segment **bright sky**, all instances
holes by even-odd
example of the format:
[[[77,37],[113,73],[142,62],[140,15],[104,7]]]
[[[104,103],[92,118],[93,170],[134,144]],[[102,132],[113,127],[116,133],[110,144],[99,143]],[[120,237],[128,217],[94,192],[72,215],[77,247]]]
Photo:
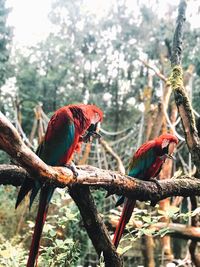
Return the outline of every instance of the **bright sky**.
[[[45,38],[51,30],[51,25],[48,19],[48,14],[51,8],[51,4],[52,0],[7,0],[7,6],[11,7],[12,11],[9,16],[8,23],[14,27],[15,43],[20,46],[25,46],[37,43],[40,40]],[[113,4],[116,0],[85,0],[87,8],[92,11],[99,16],[105,12],[105,10],[108,6]],[[198,3],[198,0],[188,0],[187,19],[191,22],[193,26],[197,26],[199,19],[199,11],[197,7]],[[167,1],[160,0],[159,5],[158,12],[160,16],[163,16],[166,10],[167,3],[168,4],[174,5],[178,6],[180,0],[165,0]],[[148,5],[155,1],[149,0],[127,0],[128,5],[137,13],[137,8],[138,2],[143,3]],[[193,14],[193,16],[190,15]]]
[[[51,6],[51,0],[7,0],[7,6],[11,7],[12,9],[8,19],[8,24],[15,27],[14,28],[15,42],[22,46],[30,45],[34,42],[35,43],[40,40],[46,37],[50,29],[51,25],[48,19],[48,14],[50,10]]]

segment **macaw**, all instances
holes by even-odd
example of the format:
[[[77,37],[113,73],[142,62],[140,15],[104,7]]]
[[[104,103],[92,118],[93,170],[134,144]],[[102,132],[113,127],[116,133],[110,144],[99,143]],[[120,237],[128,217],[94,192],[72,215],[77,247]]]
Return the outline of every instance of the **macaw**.
[[[161,170],[163,164],[167,158],[173,158],[172,154],[173,154],[175,148],[178,143],[177,137],[171,134],[163,134],[158,137],[143,144],[139,148],[133,156],[132,160],[130,162],[128,171],[128,175],[146,181],[151,180],[157,183],[156,177]],[[114,234],[113,243],[115,246],[117,248],[122,235],[124,231],[126,225],[129,221],[136,203],[136,200],[126,198],[122,196],[117,202],[116,205],[117,206],[125,202],[120,219],[118,223]]]
[[[98,133],[100,123],[103,117],[103,113],[99,108],[94,105],[76,104],[78,105],[71,105],[65,106],[57,110],[51,118],[48,124],[47,130],[44,139],[37,149],[36,153],[46,164],[53,166],[66,166],[71,168],[75,175],[78,175],[71,161],[72,159],[73,153],[79,149],[82,142],[92,141],[92,137],[101,137]],[[56,187],[41,182],[28,179],[26,179],[22,185],[19,192],[16,204],[16,208],[20,203],[30,190],[31,191],[30,198],[30,208],[32,204],[39,190],[40,190],[39,206],[31,245],[27,265],[27,267],[34,267],[36,261],[36,267],[37,265],[37,261],[40,241],[44,223],[46,219],[49,203]]]

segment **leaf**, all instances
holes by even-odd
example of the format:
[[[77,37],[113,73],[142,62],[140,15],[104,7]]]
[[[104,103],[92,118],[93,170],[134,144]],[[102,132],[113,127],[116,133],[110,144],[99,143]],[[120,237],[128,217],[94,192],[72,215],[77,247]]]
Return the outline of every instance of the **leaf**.
[[[156,230],[154,229],[140,229],[141,232],[146,235],[150,236],[154,233],[155,233]]]
[[[64,241],[59,239],[55,239],[57,240],[55,242],[58,247],[62,247],[64,245]]]
[[[49,233],[51,237],[55,237],[56,235],[56,231],[52,229],[52,230],[49,231]]]
[[[178,213],[180,209],[178,207],[172,206],[171,207],[170,206],[166,212],[166,215],[168,215],[168,217],[172,218],[172,217],[176,216],[174,215]]]
[[[151,222],[151,217],[149,216],[142,216],[142,220],[147,223],[150,224],[151,224],[152,220]]]

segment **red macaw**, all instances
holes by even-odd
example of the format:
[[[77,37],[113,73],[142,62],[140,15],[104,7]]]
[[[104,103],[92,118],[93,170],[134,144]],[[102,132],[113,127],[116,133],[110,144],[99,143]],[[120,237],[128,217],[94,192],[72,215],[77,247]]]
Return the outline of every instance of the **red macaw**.
[[[145,143],[137,150],[132,159],[129,165],[129,170],[128,175],[142,180],[150,180],[158,175],[166,158],[173,158],[172,155],[176,145],[179,143],[177,137],[171,134],[164,134],[152,140]],[[116,205],[117,206],[121,204],[125,201],[121,216],[117,226],[114,234],[113,243],[115,246],[117,248],[122,235],[124,231],[126,225],[130,219],[131,216],[136,203],[136,200],[126,198],[122,196],[117,202]],[[158,180],[153,180],[156,181]]]
[[[98,130],[98,126],[103,117],[103,113],[99,108],[94,105],[76,104],[78,105],[71,105],[65,106],[57,110],[50,120],[47,129],[43,142],[39,146],[36,153],[46,164],[53,166],[69,166],[74,152],[80,148],[80,143],[91,141],[93,137],[99,137]],[[30,180],[25,180],[20,189],[16,204],[16,208],[28,192],[31,191],[30,200],[30,208],[38,192],[41,188],[38,210],[34,232],[30,249],[27,267],[34,267],[36,261],[36,267],[37,265],[37,261],[40,241],[43,227],[46,217],[49,203],[55,188],[54,186],[44,184],[38,181]],[[77,176],[77,174],[73,168],[72,169]]]

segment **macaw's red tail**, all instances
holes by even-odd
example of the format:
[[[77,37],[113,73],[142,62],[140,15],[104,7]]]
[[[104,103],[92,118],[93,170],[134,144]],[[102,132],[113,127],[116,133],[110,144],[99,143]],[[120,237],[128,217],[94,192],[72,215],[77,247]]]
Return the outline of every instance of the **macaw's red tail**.
[[[27,267],[32,267],[37,266],[37,261],[39,249],[39,246],[43,228],[46,218],[48,209],[48,205],[50,200],[49,195],[51,190],[53,190],[48,186],[46,186],[41,189],[39,204],[34,231],[31,244],[28,261],[27,263]]]
[[[135,200],[129,199],[126,198],[126,202],[125,202],[121,216],[115,231],[113,241],[114,246],[117,248],[119,244],[121,237],[124,231],[126,225],[129,221],[131,217],[133,210],[135,206],[136,202]]]

